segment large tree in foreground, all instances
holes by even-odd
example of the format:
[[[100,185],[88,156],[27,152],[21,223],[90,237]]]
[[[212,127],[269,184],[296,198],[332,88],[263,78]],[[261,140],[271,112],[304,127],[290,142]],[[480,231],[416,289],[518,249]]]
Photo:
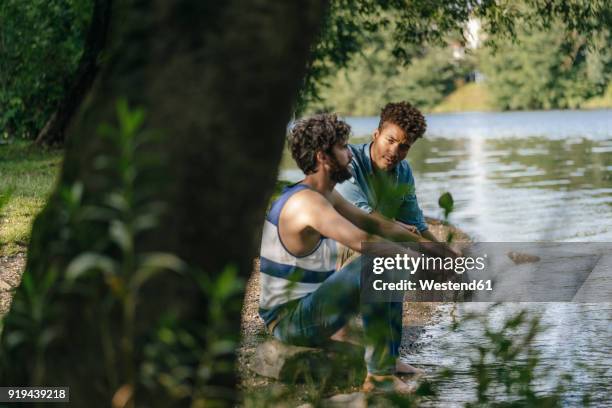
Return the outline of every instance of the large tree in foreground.
[[[119,388],[129,396],[138,382],[144,353],[142,338],[155,337],[160,318],[171,311],[175,322],[191,322],[199,326],[184,331],[204,348],[218,347],[205,364],[200,364],[197,380],[206,400],[229,401],[235,400],[234,345],[222,341],[238,337],[242,291],[228,292],[223,299],[226,316],[215,316],[210,303],[219,293],[204,293],[197,287],[198,274],[211,276],[209,286],[223,292],[228,285],[213,278],[229,270],[239,279],[249,276],[257,244],[255,237],[276,179],[284,135],[307,64],[309,52],[327,5],[321,0],[280,2],[231,0],[220,2],[148,0],[142,1],[117,0],[113,6],[109,41],[103,56],[104,64],[91,92],[69,129],[63,166],[57,189],[34,224],[25,280],[16,297],[12,313],[5,319],[2,384],[70,385],[73,404],[106,406]],[[174,252],[190,267],[181,274],[163,274],[141,287],[132,328],[125,326],[124,294],[119,288],[130,280],[118,273],[112,282],[102,275],[85,276],[67,290],[63,283],[66,265],[78,254],[88,251],[125,260],[140,250]],[[129,191],[138,168],[126,169],[134,164],[125,160],[106,172],[100,162],[105,160],[138,158],[155,156],[158,161],[154,181],[148,182],[147,200],[164,203],[167,209],[153,231],[139,239],[133,251],[112,243],[130,241],[139,220],[123,217],[123,227],[114,228],[109,245],[103,242],[112,221],[69,212],[69,203],[86,210],[97,204],[100,212],[117,210],[122,204],[103,206],[106,197],[123,197],[123,214],[139,207],[139,191]],[[155,134],[137,154],[128,154],[117,145],[129,142],[135,126]],[[21,326],[20,318],[35,314],[38,306],[45,318]],[[118,100],[146,110],[142,115],[123,108],[117,116]],[[119,302],[107,301],[103,292],[117,289]],[[131,338],[123,339],[119,332],[133,330]],[[105,122],[111,137],[103,138]],[[216,333],[204,333],[198,328],[207,328]],[[162,400],[147,399],[151,403],[163,404]],[[209,334],[219,339],[212,345]],[[51,289],[40,287],[47,280]],[[44,299],[36,298],[44,290]],[[112,240],[123,233],[123,239]]]
[[[72,402],[77,405],[121,406],[135,401],[142,406],[184,405],[195,402],[230,405],[236,403],[234,363],[243,292],[241,284],[250,273],[264,211],[276,179],[286,127],[307,69],[315,73],[327,56],[338,62],[359,48],[359,36],[385,22],[385,14],[395,10],[406,19],[398,28],[398,38],[417,41],[459,28],[472,12],[504,24],[505,8],[492,2],[412,2],[410,6],[390,1],[337,1],[331,11],[324,0],[276,1],[117,0],[113,5],[109,35],[100,73],[70,127],[60,180],[44,211],[36,219],[29,249],[27,269],[2,332],[1,378],[4,385],[70,385]],[[321,25],[326,28],[315,50],[318,64],[309,57]],[[365,19],[364,28],[353,19]],[[373,26],[365,24],[372,15]],[[558,12],[553,8],[540,14]]]

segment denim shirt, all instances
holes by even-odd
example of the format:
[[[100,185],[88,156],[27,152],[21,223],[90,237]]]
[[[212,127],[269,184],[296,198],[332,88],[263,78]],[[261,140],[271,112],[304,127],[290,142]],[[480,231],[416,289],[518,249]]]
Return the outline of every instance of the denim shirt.
[[[348,145],[354,156],[349,166],[352,176],[349,180],[337,185],[336,189],[345,199],[369,214],[374,210],[404,223],[416,226],[419,231],[423,231],[428,228],[417,200],[413,175],[410,166],[404,159],[392,170],[386,173],[386,184],[395,188],[399,188],[399,191],[393,194],[384,194],[385,189],[377,188],[380,183],[376,182],[377,177],[373,170],[370,157],[370,149],[371,143],[366,144]]]

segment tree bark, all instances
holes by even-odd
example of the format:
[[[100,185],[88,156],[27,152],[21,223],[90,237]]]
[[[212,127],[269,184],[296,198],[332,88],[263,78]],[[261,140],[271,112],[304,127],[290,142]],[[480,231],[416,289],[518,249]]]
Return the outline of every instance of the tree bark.
[[[145,128],[160,135],[157,149],[167,155],[166,177],[158,179],[154,196],[168,203],[168,211],[160,226],[140,245],[159,251],[172,251],[200,273],[212,278],[231,265],[243,281],[249,276],[258,245],[266,206],[275,184],[287,126],[325,8],[326,0],[276,1],[231,0],[215,2],[192,0],[127,0],[114,2],[105,62],[90,93],[69,128],[60,180],[44,211],[35,219],[24,280],[29,275],[34,282],[41,282],[55,269],[62,273],[66,265],[76,254],[93,249],[104,231],[96,228],[80,232],[69,247],[59,244],[77,233],[65,227],[66,209],[65,192],[78,181],[84,184],[84,204],[94,204],[103,188],[95,160],[110,149],[96,134],[100,123],[115,123],[116,101],[121,98],[146,109]],[[108,345],[103,338],[120,336],[120,325],[101,328],[92,296],[64,296],[59,289],[45,301],[49,308],[61,306],[61,313],[46,322],[60,333],[44,353],[44,371],[38,379],[45,385],[70,385],[72,404],[106,406],[125,379],[105,378],[101,355]],[[205,296],[191,282],[165,274],[146,288],[137,305],[136,339],[149,336],[156,321],[169,308],[177,312],[179,321],[209,325],[218,339],[238,339],[242,293],[227,298],[222,323],[210,321],[211,299]],[[234,351],[211,354],[212,374],[199,390],[212,405],[236,404],[236,376]],[[30,384],[33,361],[26,348],[13,356],[20,366],[11,366],[8,378]],[[136,396],[151,406],[168,406],[163,397],[143,397],[144,390],[136,388]],[[26,289],[19,288],[16,298],[27,298]],[[102,282],[93,292],[109,291]],[[5,334],[12,329],[7,322]]]
[[[65,133],[69,123],[75,114],[93,83],[100,67],[100,56],[106,42],[111,15],[112,0],[94,0],[91,25],[89,29],[85,44],[84,51],[71,84],[59,106],[36,137],[35,144],[40,145],[60,145],[64,143]]]

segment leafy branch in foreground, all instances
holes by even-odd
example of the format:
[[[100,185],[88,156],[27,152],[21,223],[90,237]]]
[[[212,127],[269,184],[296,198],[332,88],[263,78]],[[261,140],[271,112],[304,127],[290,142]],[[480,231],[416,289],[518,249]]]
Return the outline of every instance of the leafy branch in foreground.
[[[511,406],[530,407],[563,407],[563,397],[572,378],[569,373],[561,373],[549,391],[538,391],[538,385],[545,383],[551,370],[542,363],[540,353],[536,345],[536,338],[544,333],[547,328],[542,325],[540,316],[531,314],[526,309],[509,314],[499,323],[491,317],[501,304],[497,304],[487,309],[484,315],[468,314],[458,322],[453,324],[452,329],[458,330],[472,322],[477,322],[477,334],[482,340],[474,343],[470,350],[470,363],[468,374],[475,385],[475,400],[466,404],[465,407],[507,407]],[[451,378],[456,375],[451,368],[444,374]]]
[[[119,171],[119,182],[107,195],[101,206],[91,205],[83,208],[83,219],[94,220],[106,224],[108,245],[114,250],[99,252],[84,252],[75,257],[68,266],[65,273],[66,282],[69,287],[91,273],[101,273],[109,291],[104,303],[110,306],[118,301],[121,311],[121,352],[119,358],[123,365],[123,379],[131,391],[136,388],[135,333],[137,304],[142,286],[159,273],[166,271],[183,272],[188,268],[181,260],[172,254],[161,252],[142,252],[138,250],[137,241],[143,234],[155,229],[164,204],[146,199],[146,194],[142,194],[137,183],[146,169],[138,167],[137,151],[150,136],[141,129],[145,116],[142,109],[130,110],[125,100],[120,100],[117,105],[118,129],[106,124],[100,127],[100,134],[117,147],[116,156],[99,156],[97,165],[100,170]],[[108,366],[114,366],[116,356],[112,352],[104,356],[112,362]],[[77,183],[76,190],[81,189]]]
[[[218,274],[208,274],[188,265],[172,253],[148,250],[148,238],[155,233],[165,209],[164,203],[156,199],[154,193],[163,161],[155,152],[156,135],[143,129],[145,114],[142,109],[130,109],[126,101],[122,100],[116,104],[117,126],[100,125],[101,140],[111,146],[107,154],[95,157],[97,191],[87,191],[80,180],[61,190],[61,232],[58,241],[50,242],[48,248],[56,262],[36,278],[27,270],[16,295],[12,309],[4,322],[5,330],[0,339],[0,365],[4,379],[30,384],[46,384],[65,373],[55,371],[55,362],[49,364],[50,356],[59,355],[57,348],[77,331],[84,340],[75,342],[73,353],[84,353],[92,358],[82,362],[102,388],[105,396],[112,396],[113,404],[123,406],[150,405],[164,406],[200,404],[215,398],[236,399],[236,395],[227,396],[227,390],[207,386],[212,377],[227,375],[235,370],[232,364],[219,365],[219,356],[235,354],[239,333],[228,335],[233,323],[226,318],[228,311],[239,314],[244,283],[234,267],[228,266]],[[192,311],[181,310],[179,301],[161,306],[162,312],[152,311],[146,300],[159,294],[159,282],[175,284],[183,290],[189,287],[200,307]],[[80,391],[79,379],[69,375],[72,396]],[[159,279],[165,272],[172,272],[176,280]],[[73,322],[74,304],[79,304],[78,319]],[[91,395],[79,395],[79,399],[89,399]],[[94,231],[97,239],[90,239]]]

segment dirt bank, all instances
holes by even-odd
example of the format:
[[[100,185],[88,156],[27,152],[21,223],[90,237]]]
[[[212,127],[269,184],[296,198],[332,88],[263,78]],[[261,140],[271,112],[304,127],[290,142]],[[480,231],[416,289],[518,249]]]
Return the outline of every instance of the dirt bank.
[[[21,282],[21,278],[25,265],[25,254],[18,254],[16,255],[0,257],[0,318],[10,309],[12,299],[13,289],[17,287]]]

